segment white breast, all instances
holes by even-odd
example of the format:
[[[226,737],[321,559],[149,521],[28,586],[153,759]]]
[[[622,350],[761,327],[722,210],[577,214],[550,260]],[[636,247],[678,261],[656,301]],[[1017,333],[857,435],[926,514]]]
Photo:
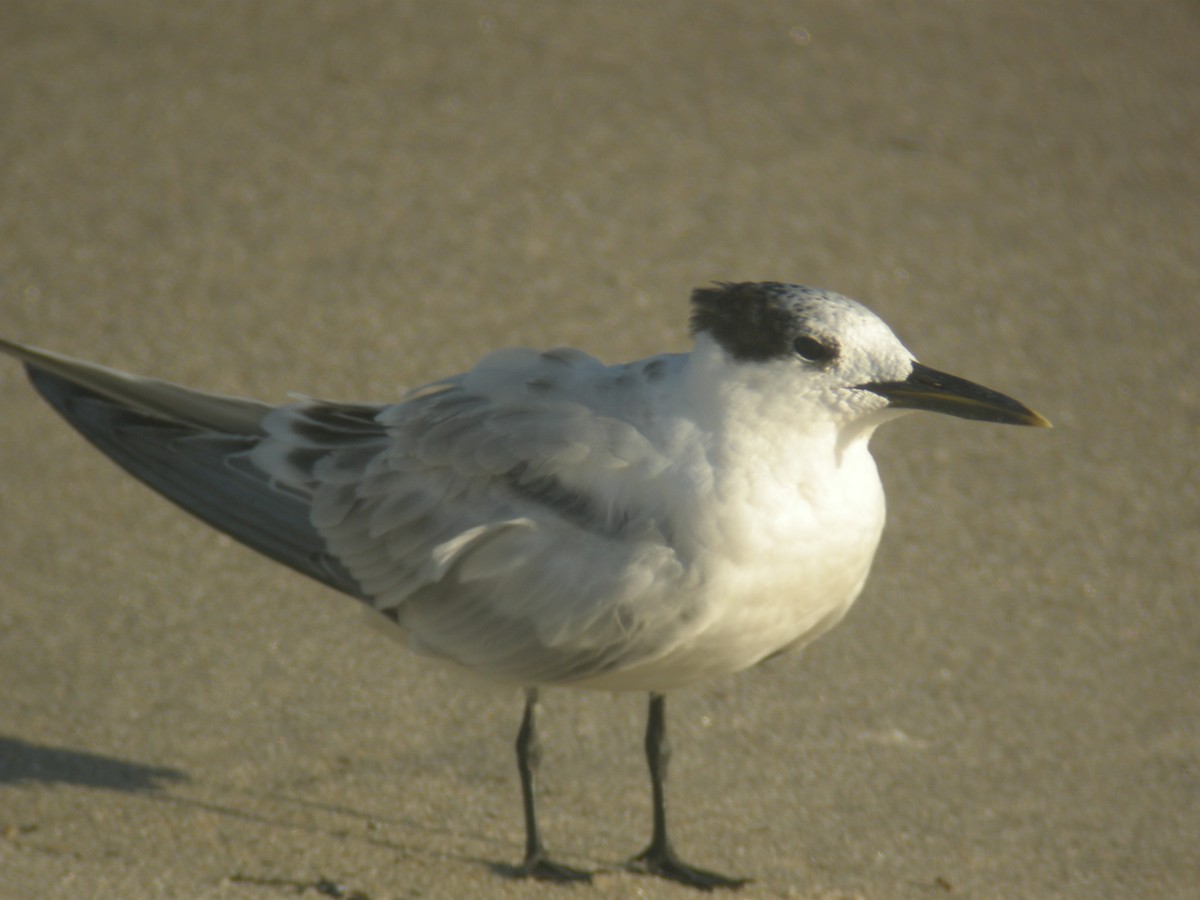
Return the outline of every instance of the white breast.
[[[711,492],[699,496],[695,509],[677,518],[672,543],[688,574],[673,586],[688,597],[675,602],[697,611],[688,633],[657,657],[586,682],[582,686],[615,689],[665,690],[747,668],[774,654],[806,644],[837,624],[861,591],[881,535],[885,514],[883,491],[865,437],[836,455],[826,441],[826,453],[796,453],[794,464],[783,465],[766,454],[760,467],[746,461],[721,468],[726,477],[715,479]]]

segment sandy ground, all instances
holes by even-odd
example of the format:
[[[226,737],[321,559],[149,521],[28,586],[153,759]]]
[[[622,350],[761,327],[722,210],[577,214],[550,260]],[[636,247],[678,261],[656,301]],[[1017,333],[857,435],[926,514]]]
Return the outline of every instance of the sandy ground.
[[[675,839],[695,862],[756,878],[744,897],[1192,898],[1200,881],[1199,482],[1200,10],[1191,2],[635,2],[191,3],[7,0],[0,9],[0,334],[200,387],[282,401],[290,390],[344,399],[390,399],[403,386],[461,369],[498,344],[578,345],[613,361],[686,346],[686,292],[713,279],[782,279],[831,287],[869,302],[925,361],[1016,395],[1056,421],[1052,433],[916,415],[878,435],[874,445],[889,492],[890,522],[869,587],[846,622],[804,654],[673,698]],[[692,892],[619,870],[649,835],[649,795],[640,751],[643,697],[551,693],[546,701],[544,826],[563,860],[606,870],[591,888],[563,889],[507,880],[501,867],[520,858],[522,833],[512,749],[520,698],[473,689],[364,626],[355,604],[230,544],[131,482],[57,421],[8,363],[0,375],[0,889],[4,898],[262,898],[357,893],[379,898],[690,896]]]

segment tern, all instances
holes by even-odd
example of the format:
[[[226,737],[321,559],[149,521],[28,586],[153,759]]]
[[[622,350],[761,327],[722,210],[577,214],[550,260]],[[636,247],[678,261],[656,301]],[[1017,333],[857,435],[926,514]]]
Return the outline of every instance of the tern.
[[[665,793],[670,747],[666,736],[665,691],[738,671],[810,642],[840,621],[863,588],[885,521],[884,493],[867,443],[877,426],[912,409],[989,422],[1046,427],[1048,420],[1010,397],[920,364],[880,318],[859,303],[829,291],[771,282],[714,284],[691,294],[693,350],[609,366],[576,349],[508,349],[491,353],[469,371],[429,383],[386,405],[348,404],[302,398],[283,406],[204,393],[12,342],[0,342],[0,349],[22,361],[35,388],[76,430],[133,476],[210,525],[276,561],[370,605],[416,651],[525,690],[525,708],[516,743],[525,825],[525,855],[517,873],[549,881],[587,880],[592,874],[555,862],[545,851],[536,816],[538,690],[553,686],[650,693],[645,744],[653,795],[653,838],[631,867],[702,889],[737,887],[745,881],[695,867],[681,860],[668,837]]]

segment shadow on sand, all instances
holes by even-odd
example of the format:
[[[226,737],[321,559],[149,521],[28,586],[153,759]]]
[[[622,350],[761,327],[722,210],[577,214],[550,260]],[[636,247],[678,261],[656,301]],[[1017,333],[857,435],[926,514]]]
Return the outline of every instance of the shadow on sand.
[[[158,791],[165,782],[188,781],[188,776],[179,770],[146,765],[87,752],[34,744],[13,737],[0,736],[0,785],[40,783],[58,783],[134,792]]]

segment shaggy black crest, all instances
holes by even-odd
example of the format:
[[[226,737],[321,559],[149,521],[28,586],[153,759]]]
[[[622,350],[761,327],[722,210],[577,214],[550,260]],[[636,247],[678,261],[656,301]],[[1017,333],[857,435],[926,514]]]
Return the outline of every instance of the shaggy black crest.
[[[795,333],[794,315],[786,300],[795,289],[788,285],[770,282],[748,283],[720,283],[712,287],[695,289],[692,295],[691,331],[693,335],[702,331],[708,333],[735,359],[745,361],[761,361],[788,356]]]

